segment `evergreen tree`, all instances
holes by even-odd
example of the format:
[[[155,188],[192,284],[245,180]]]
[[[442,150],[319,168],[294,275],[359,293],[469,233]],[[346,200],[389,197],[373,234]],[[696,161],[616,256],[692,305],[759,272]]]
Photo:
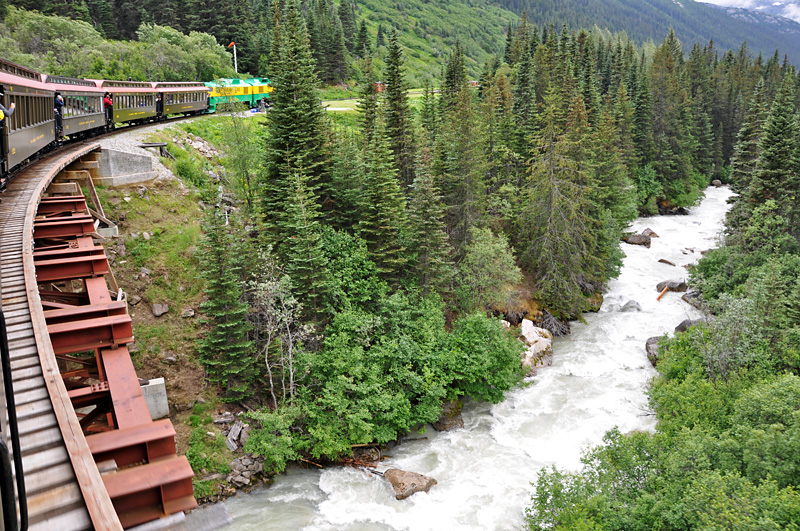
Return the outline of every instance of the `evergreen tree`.
[[[364,61],[362,86],[359,92],[359,104],[356,111],[360,114],[361,131],[365,147],[370,144],[375,133],[379,110],[379,104],[380,94],[376,86],[377,80],[371,57],[367,57]]]
[[[633,127],[633,137],[638,159],[638,165],[643,166],[649,164],[654,159],[655,153],[655,148],[653,143],[652,120],[652,97],[649,80],[650,78],[649,72],[645,70],[639,77],[639,84],[636,90],[636,94]]]
[[[345,44],[349,52],[353,52],[356,46],[357,26],[354,4],[350,0],[345,0],[339,5],[338,14],[342,27]]]
[[[376,36],[376,48],[378,48],[382,46],[385,46],[385,38],[383,29],[382,24],[379,24]]]
[[[392,29],[389,40],[385,74],[385,109],[386,131],[394,156],[394,160],[403,189],[407,190],[413,181],[415,173],[414,163],[415,151],[412,125],[408,101],[408,88],[405,80],[404,63],[402,50],[399,44],[397,32]]]
[[[240,277],[239,263],[232,249],[237,246],[232,233],[233,225],[227,223],[228,215],[218,206],[208,212],[204,225],[205,235],[200,249],[201,275],[206,282],[205,292],[207,299],[201,306],[208,329],[198,346],[199,359],[206,369],[208,380],[218,384],[223,390],[225,401],[237,402],[253,396],[256,368],[252,344],[248,339],[248,307],[243,301],[243,292]]]
[[[486,188],[485,179],[488,167],[486,156],[486,136],[483,122],[480,118],[475,107],[470,89],[463,85],[451,108],[443,114],[441,129],[437,136],[437,145],[432,170],[442,190],[447,209],[445,218],[452,244],[461,257],[469,240],[469,229],[481,220],[485,214]]]
[[[292,174],[289,179],[290,197],[287,206],[286,221],[284,230],[287,240],[285,246],[285,255],[286,271],[292,280],[294,291],[304,306],[306,314],[320,317],[326,313],[327,296],[330,285],[326,259],[322,243],[322,228],[319,220],[320,216],[319,209],[313,193],[309,188],[302,167],[297,164],[291,164]]]
[[[423,100],[420,120],[423,128],[427,134],[430,140],[436,139],[435,138],[437,114],[436,109],[436,101],[433,87],[432,87],[429,79],[426,78],[423,89]]]
[[[783,214],[794,211],[800,182],[798,171],[798,133],[800,129],[794,106],[794,77],[788,73],[777,93],[765,123],[759,146],[760,153],[755,174],[745,195],[746,199],[754,206],[760,205],[769,199],[774,199],[779,203]]]
[[[465,63],[464,53],[461,43],[457,40],[453,51],[447,61],[445,67],[443,84],[441,90],[440,104],[443,110],[448,110],[453,108],[459,95],[468,85],[467,71]]]
[[[389,281],[397,281],[404,272],[407,260],[403,233],[407,223],[405,208],[405,200],[398,181],[397,173],[383,127],[383,123],[379,121],[378,126],[363,156],[365,186],[363,216],[358,225],[359,234],[366,241],[373,260],[381,277]]]
[[[365,21],[363,19],[360,24],[358,33],[355,44],[354,54],[359,57],[368,57],[371,53],[371,49],[369,41],[369,36],[367,30]]]
[[[746,117],[737,136],[737,142],[734,148],[734,153],[731,159],[731,175],[732,189],[738,193],[744,192],[749,186],[756,169],[757,162],[760,155],[759,144],[765,119],[769,110],[768,105],[764,98],[765,85],[763,79],[760,79],[751,98]]]
[[[279,254],[285,250],[286,216],[289,205],[293,176],[301,167],[310,188],[316,197],[327,196],[329,192],[329,151],[326,135],[326,119],[315,90],[316,78],[305,25],[299,13],[296,0],[288,0],[277,31],[277,61],[274,65],[275,74],[272,79],[275,90],[271,96],[272,107],[269,113],[265,178],[262,188],[262,206],[265,220],[273,231]]]
[[[655,52],[651,69],[651,88],[653,97],[652,124],[654,150],[652,162],[665,194],[665,199],[674,203],[692,202],[695,198],[696,184],[691,177],[691,155],[693,151],[693,140],[690,134],[690,116],[688,110],[688,94],[682,80],[683,55],[679,43],[672,30]]]
[[[347,77],[347,66],[346,61],[347,55],[347,51],[343,29],[340,21],[336,18],[333,23],[333,30],[328,61],[328,67],[330,75],[330,80],[335,83],[342,83]]]
[[[531,156],[530,142],[535,129],[535,112],[536,100],[534,92],[532,65],[532,58],[527,44],[521,51],[516,71],[513,95],[513,113],[515,125],[515,149],[520,156],[526,160]]]
[[[532,159],[525,191],[526,196],[525,207],[518,220],[519,225],[517,231],[522,263],[535,275],[537,286],[537,297],[546,304],[550,311],[563,317],[574,316],[585,308],[586,301],[581,291],[584,261],[588,253],[584,239],[588,221],[583,211],[583,195],[579,182],[586,178],[576,173],[576,166],[568,154],[570,145],[557,131],[558,96],[555,89],[551,88],[546,96],[544,109],[540,117],[541,127],[535,139],[535,145],[538,156]]]
[[[452,264],[449,258],[451,251],[443,218],[444,210],[441,193],[429,171],[424,165],[420,165],[419,170],[412,185],[412,189],[408,207],[409,226],[413,239],[410,248],[414,257],[414,268],[419,286],[425,295],[430,291],[442,292],[446,290],[452,277]]]

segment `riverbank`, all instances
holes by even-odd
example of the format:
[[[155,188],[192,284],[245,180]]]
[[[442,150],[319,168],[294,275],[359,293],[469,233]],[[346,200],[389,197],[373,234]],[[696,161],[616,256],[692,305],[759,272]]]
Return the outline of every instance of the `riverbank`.
[[[667,333],[687,317],[698,318],[700,312],[682,301],[679,293],[668,293],[658,302],[656,284],[665,279],[687,276],[683,266],[698,260],[701,251],[712,247],[721,228],[729,190],[709,188],[706,199],[688,215],[637,219],[631,229],[637,232],[650,228],[659,235],[650,247],[624,246],[627,256],[620,276],[609,283],[604,303],[598,313],[585,315],[586,323],[573,323],[572,335],[555,339],[553,367],[542,371],[530,385],[514,390],[498,405],[469,402],[464,407],[464,429],[439,434],[427,426],[422,440],[392,448],[379,470],[393,467],[419,472],[439,481],[430,491],[398,502],[384,480],[350,468],[318,470],[291,468],[269,488],[230,498],[227,503],[235,519],[231,529],[300,529],[310,526],[316,529],[435,530],[511,529],[520,526],[538,469],[554,465],[574,470],[579,466],[582,450],[600,443],[606,431],[616,425],[622,432],[653,429],[655,422],[648,409],[645,391],[655,372],[643,351],[646,338]],[[640,312],[619,312],[630,299],[639,302]],[[661,263],[662,258],[677,265]]]

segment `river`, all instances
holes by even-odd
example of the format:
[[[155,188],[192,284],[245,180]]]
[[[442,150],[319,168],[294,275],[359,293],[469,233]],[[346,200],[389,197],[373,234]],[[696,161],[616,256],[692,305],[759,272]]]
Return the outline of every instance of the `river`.
[[[392,455],[378,469],[398,468],[428,475],[439,481],[428,494],[420,493],[398,502],[388,482],[377,476],[346,467],[315,470],[292,468],[268,489],[262,488],[229,499],[226,503],[234,519],[231,530],[272,530],[401,531],[510,530],[520,528],[538,470],[551,465],[573,470],[580,466],[580,458],[586,447],[600,443],[605,432],[616,425],[623,432],[654,429],[655,420],[648,412],[645,390],[656,373],[645,356],[644,345],[647,338],[671,332],[683,319],[699,317],[699,312],[681,300],[681,294],[670,292],[656,302],[658,281],[688,276],[683,266],[699,259],[700,251],[713,247],[720,232],[730,192],[727,188],[709,188],[703,201],[686,215],[636,219],[630,230],[652,229],[661,237],[652,239],[651,248],[622,244],[627,256],[619,278],[610,282],[600,312],[585,315],[586,323],[572,323],[572,335],[555,340],[553,366],[540,371],[534,381],[509,393],[501,404],[467,403],[463,413],[465,429],[440,434],[429,428],[422,434],[410,435],[427,439],[407,442],[386,452]],[[626,313],[618,311],[628,300],[638,301],[643,311]],[[664,258],[677,266],[657,262]]]

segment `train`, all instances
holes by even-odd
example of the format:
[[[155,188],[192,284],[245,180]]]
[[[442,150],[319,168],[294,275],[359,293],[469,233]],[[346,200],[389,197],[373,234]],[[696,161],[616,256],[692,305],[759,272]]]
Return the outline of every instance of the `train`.
[[[208,112],[211,89],[201,82],[145,82],[70,78],[43,74],[0,58],[0,105],[9,110],[14,103],[14,112],[0,119],[0,192],[5,186],[9,175],[28,161],[55,148],[64,138],[85,139],[126,124],[140,124],[160,121],[171,115],[195,115]],[[55,94],[59,92],[64,100],[59,117],[55,114]],[[108,113],[103,102],[105,93],[111,94],[113,105]]]
[[[222,79],[211,82],[206,82],[205,85],[211,89],[209,100],[209,112],[214,112],[219,104],[225,102],[237,101],[245,104],[250,108],[256,108],[260,102],[266,103],[271,93],[275,88],[271,86],[269,78],[258,78],[240,79]]]

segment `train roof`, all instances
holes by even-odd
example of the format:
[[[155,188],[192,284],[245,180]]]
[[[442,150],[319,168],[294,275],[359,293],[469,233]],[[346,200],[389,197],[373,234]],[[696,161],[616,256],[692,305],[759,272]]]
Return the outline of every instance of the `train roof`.
[[[246,79],[232,78],[223,78],[214,81],[206,82],[205,85],[212,88],[217,87],[246,86],[257,86],[270,84],[270,80],[267,78],[250,78]]]
[[[0,72],[2,72],[36,81],[41,81],[39,73],[33,70],[2,58],[0,58]]]
[[[41,79],[41,74],[33,70],[1,58],[0,59],[0,83],[5,84],[12,84],[21,85],[35,89],[42,90],[52,90],[48,86],[43,83]]]
[[[209,89],[204,83],[200,82],[153,82],[152,87],[160,92],[189,92],[196,91],[207,92]]]
[[[52,90],[75,90],[95,92],[99,92],[101,91],[94,81],[85,79],[71,78],[70,77],[46,75],[42,74],[42,80],[45,84],[49,85]]]
[[[100,88],[112,93],[139,92],[153,92],[152,84],[148,82],[128,81],[106,80],[93,80],[87,80],[93,82],[97,88]]]

